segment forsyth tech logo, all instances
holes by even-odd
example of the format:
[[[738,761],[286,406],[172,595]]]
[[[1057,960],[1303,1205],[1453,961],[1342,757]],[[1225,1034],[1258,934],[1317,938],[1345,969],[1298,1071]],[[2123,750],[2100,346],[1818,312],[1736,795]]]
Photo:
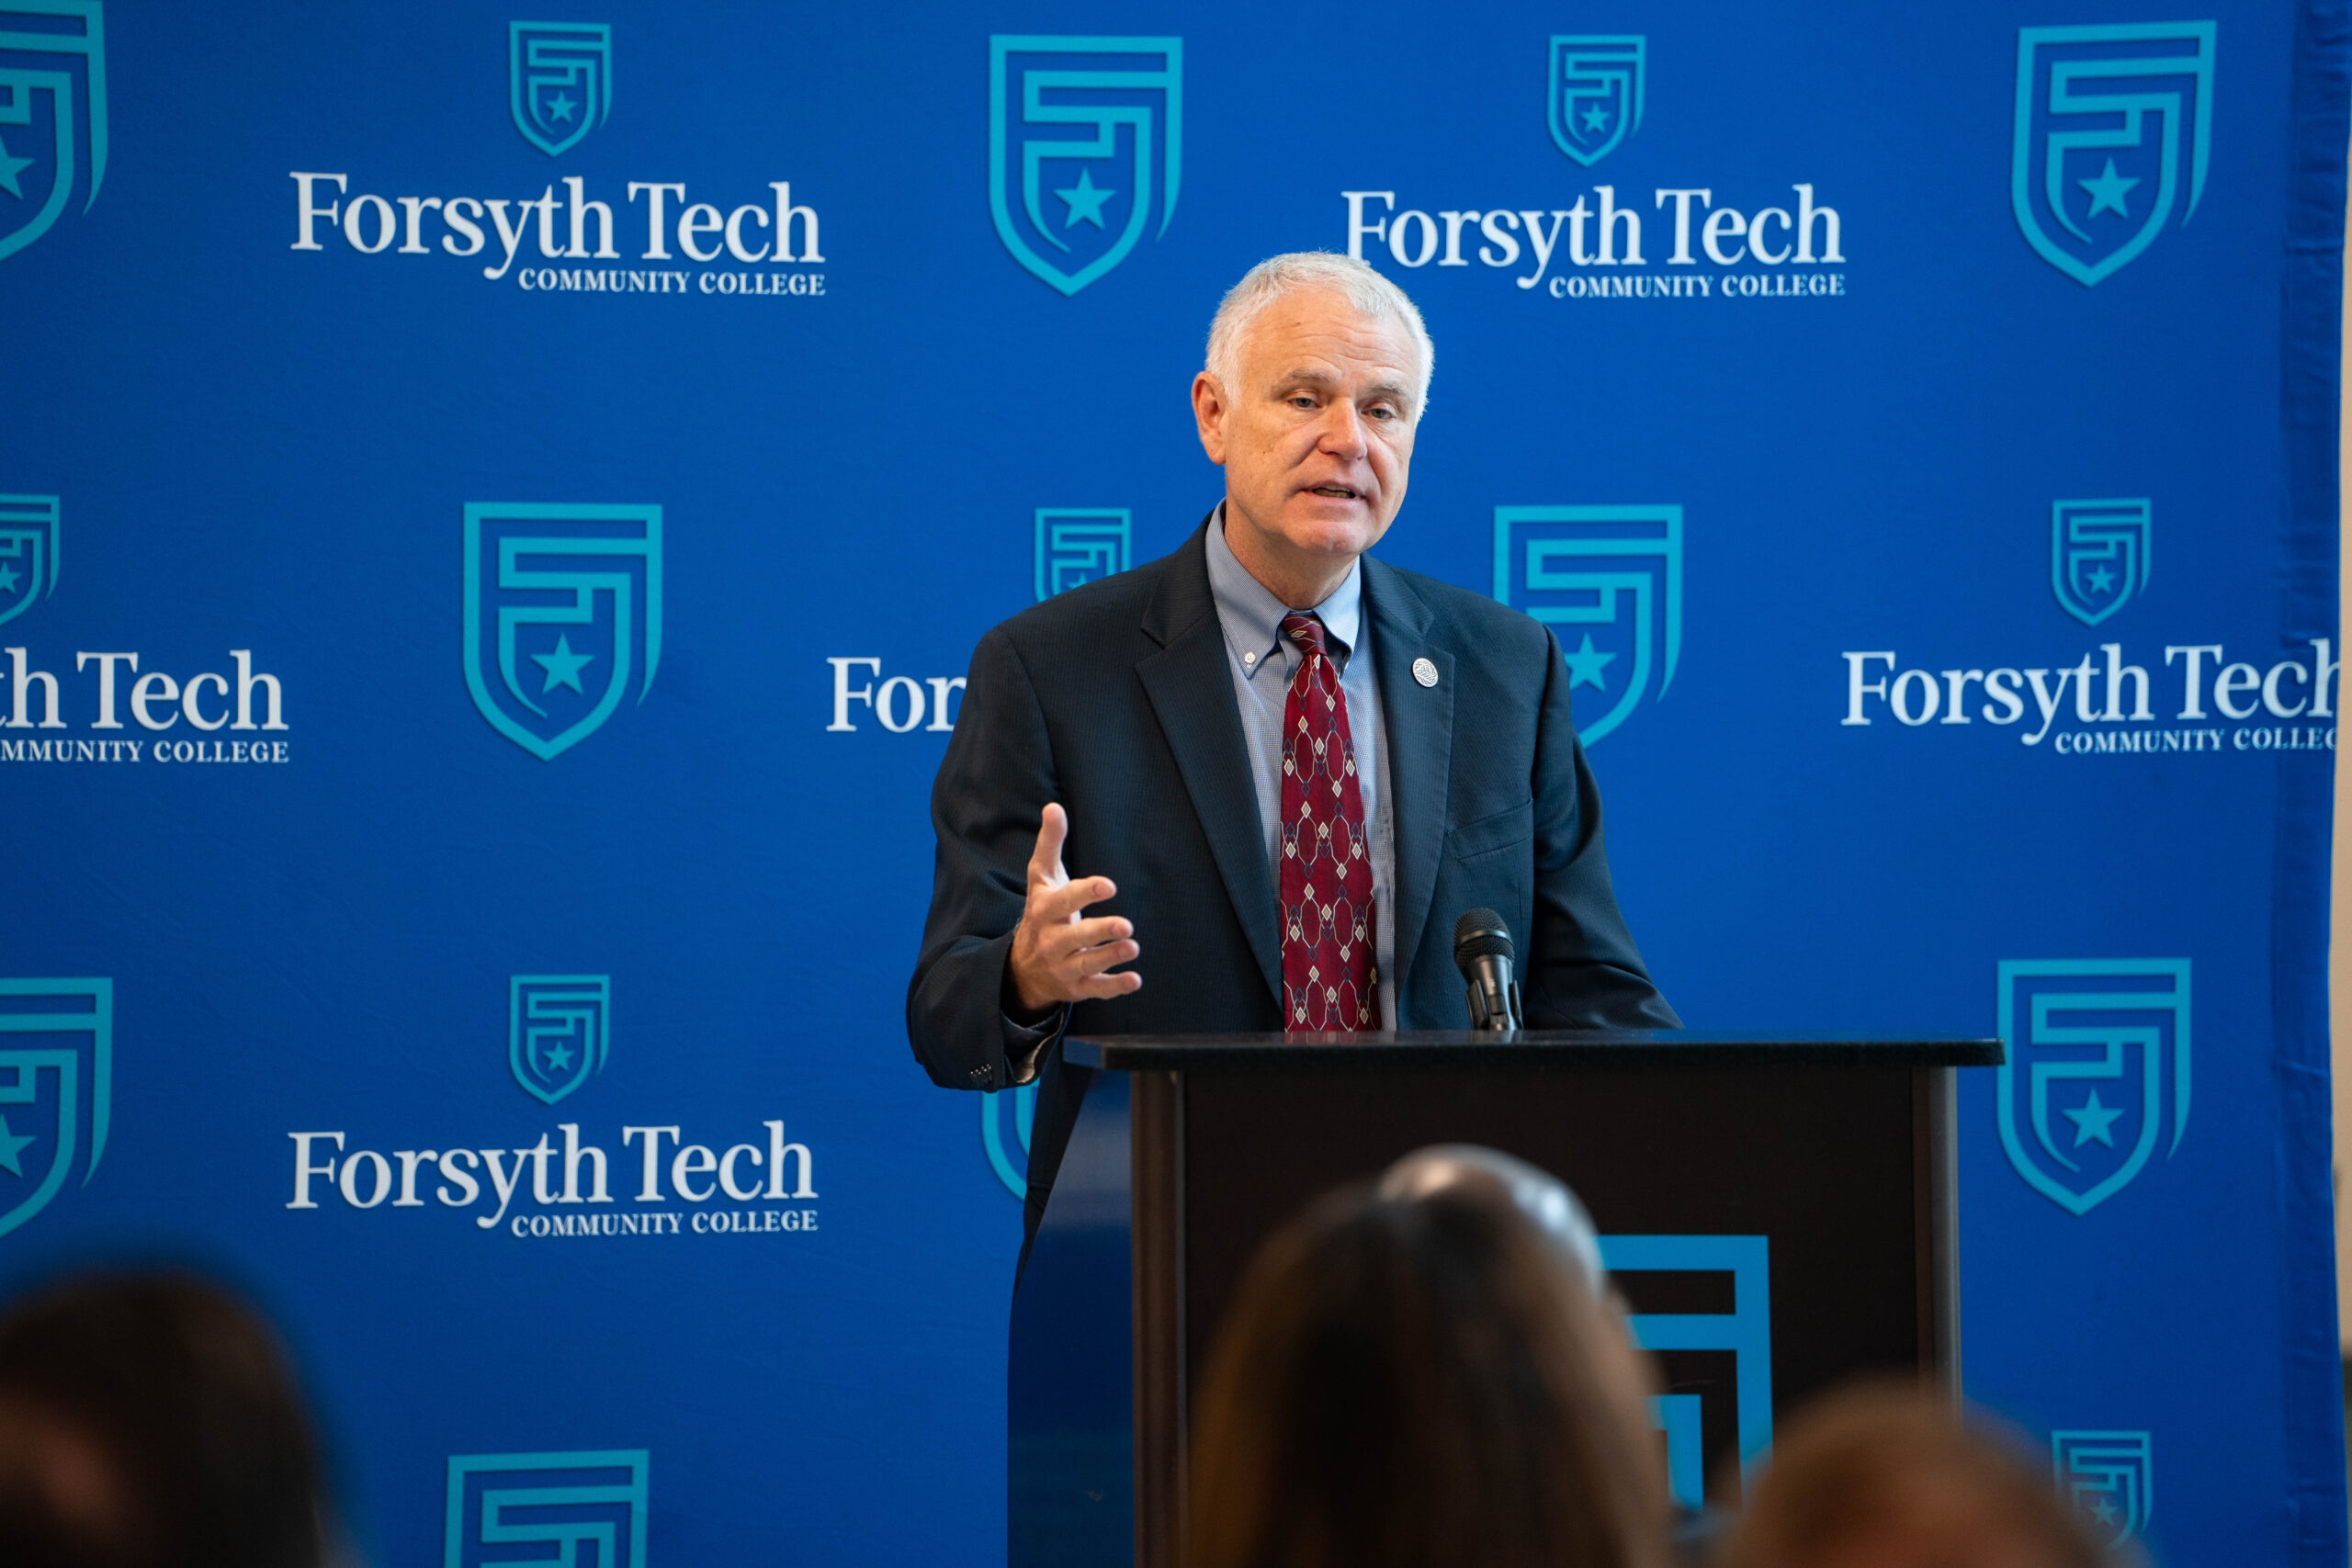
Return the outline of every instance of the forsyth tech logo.
[[[1073,587],[1126,570],[1131,563],[1131,511],[1124,508],[1038,508],[1035,514],[1035,595],[1040,603]],[[991,1169],[1013,1197],[1024,1197],[1026,1159],[1032,1137],[1036,1089],[1035,1082],[1005,1091],[980,1094],[981,1145]]]
[[[1555,36],[1550,39],[1548,119],[1552,139],[1560,151],[1584,167],[1593,166],[1636,130],[1642,118],[1645,45],[1645,35],[1607,35],[1603,36]]]
[[[611,105],[612,66],[611,29],[608,24],[510,22],[510,105],[514,125],[526,141],[551,157],[562,155],[607,118]]]
[[[105,173],[107,142],[102,9],[99,0],[0,0],[0,193],[11,199],[0,206],[0,259],[24,249],[46,233],[67,207],[83,161],[76,145],[85,147],[88,171],[83,210],[94,204]],[[85,104],[78,137],[75,108],[77,65]]]
[[[2086,287],[2095,286],[2144,252],[2177,209],[2184,225],[2198,206],[2208,170],[2216,26],[2212,21],[2028,28],[2019,30],[2012,159],[2012,208],[2025,239],[2042,258]]]
[[[1073,296],[1127,257],[1157,210],[1159,234],[1166,232],[1179,194],[1182,133],[1182,39],[1176,38],[995,35],[990,38],[989,197],[996,232],[1021,265],[1066,296]]]
[[[2052,1432],[2052,1476],[2054,1487],[2103,1538],[2103,1545],[2111,1550],[2143,1531],[2152,1512],[2152,1437],[2146,1430],[2075,1430]]]
[[[1651,1397],[1653,1422],[1665,1434],[1669,1490],[1675,1503],[1692,1508],[1704,1506],[1702,1416],[1710,1400],[1730,1395],[1743,1484],[1769,1457],[1773,1434],[1769,1238],[1763,1235],[1603,1235],[1598,1238],[1602,1266],[1613,1280],[1649,1272],[1686,1275],[1727,1273],[1731,1276],[1730,1312],[1633,1313],[1627,1319],[1628,1335],[1637,1348],[1657,1354],[1707,1352],[1706,1360],[1668,1366],[1668,1379],[1678,1392]],[[1728,1385],[1720,1368],[1724,1351],[1733,1359]]]
[[[463,653],[465,678],[479,710],[497,731],[543,761],[551,760],[592,734],[612,716],[634,680],[639,704],[649,693],[658,666],[662,630],[662,508],[658,505],[468,502],[464,511]]]
[[[1681,624],[1682,508],[1673,504],[1604,506],[1498,506],[1495,511],[1494,598],[1555,627],[1565,652],[1579,737],[1589,747],[1610,734],[1629,717],[1655,682],[1661,699],[1677,668]]]
[[[2147,498],[2052,502],[2052,586],[2060,605],[2086,626],[2097,626],[2146,588],[2150,571],[2152,507]]]
[[[450,1456],[447,1462],[444,1568],[466,1568],[521,1562],[557,1563],[571,1568],[593,1562],[594,1568],[644,1568],[647,1550],[650,1469],[649,1450],[570,1451]],[[547,1549],[518,1559],[515,1546]]]
[[[1996,1079],[1998,1131],[2010,1162],[2028,1184],[2077,1217],[2114,1195],[2142,1171],[2169,1125],[2166,1156],[2177,1149],[2189,1113],[2191,1072],[2190,960],[2183,958],[2072,961],[2005,960],[1998,963],[1998,1035],[2011,1043]]]
[[[1131,561],[1131,512],[1126,508],[1038,508],[1035,514],[1035,596],[1039,603],[1078,584],[1127,570]]]
[[[60,533],[60,498],[53,495],[0,495],[0,625],[21,615],[37,599],[53,592],[57,581]]]
[[[610,1046],[610,977],[603,975],[514,976],[510,977],[509,1064],[517,1083],[533,1097],[551,1107],[579,1089],[592,1072],[601,1072]]]
[[[103,1154],[110,1116],[112,982],[105,977],[0,980],[0,1236],[11,1233],[42,1212],[64,1187],[86,1139],[80,1183],[88,1184]]]

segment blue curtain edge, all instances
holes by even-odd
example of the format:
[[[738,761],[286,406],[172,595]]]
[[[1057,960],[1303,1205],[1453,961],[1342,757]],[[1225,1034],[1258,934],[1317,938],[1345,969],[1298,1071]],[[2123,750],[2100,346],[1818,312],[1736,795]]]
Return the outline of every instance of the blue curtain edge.
[[[2347,1498],[2335,1278],[2327,958],[2333,799],[2333,773],[2281,760],[2272,916],[2273,1060],[2280,1122],[2277,1159],[2281,1249],[2282,1412],[2289,1477],[2289,1559],[2301,1568],[2342,1568],[2347,1554]],[[2347,141],[2352,140],[2352,0],[2299,0],[2292,66],[2290,165],[2283,285],[2282,405],[2289,487],[2287,636],[2300,647],[2311,637],[2337,637],[2339,401]]]

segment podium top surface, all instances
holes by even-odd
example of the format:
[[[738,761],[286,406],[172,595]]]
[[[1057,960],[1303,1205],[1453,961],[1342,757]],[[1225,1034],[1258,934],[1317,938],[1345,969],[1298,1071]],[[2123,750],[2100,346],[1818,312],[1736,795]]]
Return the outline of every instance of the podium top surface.
[[[1661,1068],[1744,1066],[1804,1067],[1943,1067],[1999,1066],[2006,1055],[2000,1039],[1875,1033],[1703,1032],[1691,1031],[1523,1031],[1509,1036],[1463,1031],[1346,1033],[1248,1033],[1070,1037],[1063,1044],[1065,1059],[1072,1065],[1119,1071],[1369,1071],[1454,1068],[1486,1070],[1532,1066],[1588,1069],[1626,1067]]]

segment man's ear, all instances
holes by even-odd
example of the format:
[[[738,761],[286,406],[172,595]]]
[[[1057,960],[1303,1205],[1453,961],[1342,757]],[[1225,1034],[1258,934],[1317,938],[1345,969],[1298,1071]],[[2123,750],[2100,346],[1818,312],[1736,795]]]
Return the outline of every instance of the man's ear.
[[[1225,460],[1224,420],[1228,412],[1223,389],[1216,378],[1204,370],[1197,374],[1192,386],[1192,398],[1198,434],[1204,452],[1211,463],[1222,466]]]

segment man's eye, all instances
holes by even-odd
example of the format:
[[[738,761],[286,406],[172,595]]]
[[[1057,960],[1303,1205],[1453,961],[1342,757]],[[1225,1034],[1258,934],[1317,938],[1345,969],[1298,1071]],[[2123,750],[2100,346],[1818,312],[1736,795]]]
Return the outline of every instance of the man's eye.
[[[1311,409],[1316,405],[1312,397],[1303,394],[1293,395],[1288,400],[1292,406],[1303,409]]]

